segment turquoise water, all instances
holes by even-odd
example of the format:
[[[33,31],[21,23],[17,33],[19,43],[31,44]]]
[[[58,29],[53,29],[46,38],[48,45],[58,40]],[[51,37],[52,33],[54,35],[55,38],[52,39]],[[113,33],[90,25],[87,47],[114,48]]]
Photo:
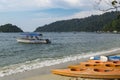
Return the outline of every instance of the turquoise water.
[[[74,32],[63,33],[65,32],[57,33],[52,32],[50,33],[41,33],[43,34],[43,38],[47,38],[51,40],[52,43],[50,44],[27,44],[17,43],[16,38],[20,36],[18,35],[21,33],[0,33],[0,67],[1,73],[0,71],[0,76],[4,76],[3,73],[7,73],[9,72],[8,68],[9,69],[15,68],[20,70],[27,66],[29,69],[28,70],[35,68],[35,67],[32,66],[32,68],[31,67],[31,65],[33,65],[39,64],[39,67],[49,66],[45,64],[50,64],[55,60],[59,61],[56,63],[59,64],[60,60],[63,60],[69,57],[69,62],[73,55],[74,57],[79,55],[87,53],[88,54],[93,54],[97,52],[106,51],[110,51],[108,50],[119,48],[120,46],[120,34],[104,34],[90,33],[80,32],[72,33]],[[4,68],[4,70],[6,69],[8,71],[3,71]],[[5,75],[9,75],[11,72],[10,73]],[[54,64],[53,62],[52,66]],[[21,67],[22,65],[22,68]],[[17,70],[16,71],[17,73]]]

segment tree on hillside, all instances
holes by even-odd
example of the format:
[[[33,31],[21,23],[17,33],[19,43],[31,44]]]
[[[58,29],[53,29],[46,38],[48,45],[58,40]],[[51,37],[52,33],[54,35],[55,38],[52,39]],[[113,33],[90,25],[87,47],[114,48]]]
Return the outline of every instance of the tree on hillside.
[[[105,25],[103,29],[105,31],[115,32],[114,31],[120,32],[120,19],[116,19],[114,20],[110,23]]]

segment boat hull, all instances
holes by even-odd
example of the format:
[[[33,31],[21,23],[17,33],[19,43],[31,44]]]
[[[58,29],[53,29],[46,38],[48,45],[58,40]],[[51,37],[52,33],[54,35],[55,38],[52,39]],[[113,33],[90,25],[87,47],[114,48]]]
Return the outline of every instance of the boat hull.
[[[22,43],[35,44],[47,44],[51,42],[47,39],[41,39],[37,40],[31,39],[17,39],[17,42]]]

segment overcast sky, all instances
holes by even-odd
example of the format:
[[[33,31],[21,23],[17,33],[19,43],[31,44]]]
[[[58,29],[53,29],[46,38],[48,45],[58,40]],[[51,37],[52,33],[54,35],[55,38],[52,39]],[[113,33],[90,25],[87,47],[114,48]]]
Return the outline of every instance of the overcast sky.
[[[94,0],[0,0],[0,25],[2,25],[7,23],[11,23],[18,26],[19,27],[25,31],[34,31],[38,26],[42,26],[49,23],[54,22],[58,20],[63,20],[75,18],[81,18],[92,15],[96,14],[100,14],[104,12],[95,9],[94,6]]]

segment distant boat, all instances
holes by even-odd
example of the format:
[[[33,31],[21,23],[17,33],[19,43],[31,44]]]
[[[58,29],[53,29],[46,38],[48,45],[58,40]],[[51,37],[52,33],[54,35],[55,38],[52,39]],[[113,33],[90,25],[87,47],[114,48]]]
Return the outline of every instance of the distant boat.
[[[48,39],[42,39],[42,34],[38,33],[24,33],[20,35],[24,35],[24,37],[18,38],[17,37],[17,42],[23,43],[36,44],[47,44],[52,42]]]

